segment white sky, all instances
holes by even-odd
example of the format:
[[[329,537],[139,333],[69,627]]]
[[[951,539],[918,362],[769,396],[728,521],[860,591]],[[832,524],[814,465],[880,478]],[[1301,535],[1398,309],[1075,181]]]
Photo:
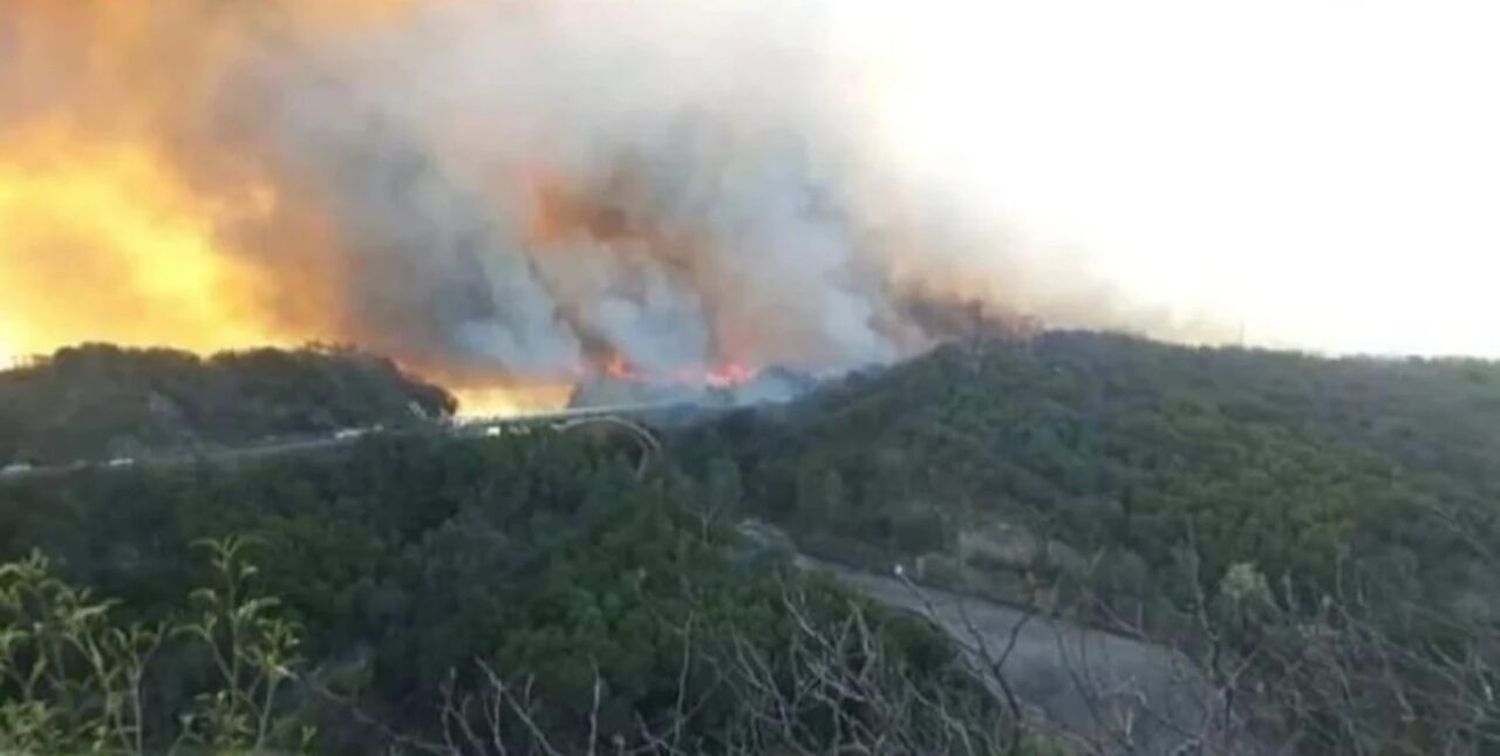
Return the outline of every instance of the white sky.
[[[1101,271],[1142,301],[1244,322],[1250,340],[1337,351],[1500,354],[1500,21],[1500,1],[1416,0],[832,0],[838,30],[891,77],[884,98],[885,131],[903,156],[942,175],[993,213],[1046,244],[1079,250]]]

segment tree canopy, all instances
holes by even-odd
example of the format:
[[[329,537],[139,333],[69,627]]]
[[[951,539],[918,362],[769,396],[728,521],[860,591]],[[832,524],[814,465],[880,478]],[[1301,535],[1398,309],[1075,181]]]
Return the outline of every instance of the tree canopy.
[[[367,723],[427,739],[488,709],[452,711],[455,700],[497,705],[493,675],[505,677],[503,703],[528,713],[521,751],[545,737],[585,753],[601,731],[641,745],[664,726],[680,735],[681,752],[749,753],[765,732],[742,714],[788,704],[786,691],[876,685],[858,696],[932,702],[937,690],[958,696],[936,710],[899,709],[919,752],[946,752],[956,732],[932,724],[1014,721],[993,698],[974,691],[955,647],[926,624],[882,611],[741,537],[734,527],[749,518],[777,523],[803,552],[889,572],[894,561],[920,580],[1170,644],[1199,663],[1215,694],[1258,735],[1305,753],[1466,752],[1500,740],[1500,610],[1500,364],[1469,360],[1330,359],[1260,350],[1190,348],[1107,334],[1065,333],[947,345],[908,363],[852,375],[789,404],[741,409],[706,423],[663,430],[661,461],[642,478],[632,464],[633,446],[609,435],[548,433],[466,440],[417,430],[373,436],[348,447],[239,464],[82,471],[0,485],[0,562],[45,553],[62,577],[120,602],[116,611],[132,621],[167,621],[206,575],[190,544],[206,539],[254,542],[261,589],[301,634],[305,667],[290,712],[315,725],[323,750],[363,751],[392,739]],[[89,348],[0,379],[0,412],[37,411],[19,397],[51,397],[49,407],[95,407],[89,392],[126,386],[138,413],[104,423],[79,410],[27,428],[25,443],[77,437],[84,447],[123,428],[155,428],[151,395],[168,396],[193,428],[222,428],[222,441],[285,428],[357,423],[415,402],[432,412],[452,410],[446,393],[405,380],[389,363],[341,353],[256,353],[210,360]],[[794,744],[823,751],[892,712],[839,699],[838,706],[797,708]],[[174,657],[155,695],[187,701],[207,688],[190,657]],[[682,727],[683,696],[702,704]]]
[[[0,373],[0,465],[9,459],[54,464],[157,451],[240,445],[269,437],[330,432],[341,428],[412,422],[418,414],[441,418],[453,412],[457,402],[444,390],[403,373],[391,360],[340,348],[312,346],[297,350],[261,349],[222,353],[206,358],[168,349],[125,349],[109,345],[94,344],[62,349],[23,367]]]

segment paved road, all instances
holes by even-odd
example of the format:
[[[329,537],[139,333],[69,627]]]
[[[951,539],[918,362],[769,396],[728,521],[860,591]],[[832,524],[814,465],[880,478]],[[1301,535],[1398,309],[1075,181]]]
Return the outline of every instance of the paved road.
[[[997,695],[1004,695],[998,682],[988,671],[995,664],[1034,722],[1052,730],[1086,737],[1087,753],[1194,754],[1193,737],[1219,734],[1202,732],[1212,700],[1211,688],[1188,658],[1166,646],[1031,613],[1017,607],[915,584],[895,571],[880,574],[799,554],[791,537],[775,526],[754,519],[742,522],[738,529],[756,548],[791,554],[799,568],[829,573],[839,581],[878,602],[928,618],[968,652],[971,661]],[[1217,748],[1212,753],[1257,753],[1257,745],[1247,740],[1231,749]],[[1226,739],[1215,737],[1217,747]]]
[[[1171,754],[1201,729],[1210,689],[1186,658],[1164,647],[1027,613],[1010,606],[915,585],[895,577],[875,574],[798,555],[801,567],[829,572],[845,584],[882,603],[927,616],[968,651],[976,663],[999,659],[1014,637],[1014,644],[1000,669],[1015,692],[1040,719],[1074,733],[1092,733],[1092,739],[1109,753]],[[165,468],[206,462],[223,464],[289,454],[303,454],[355,443],[363,434],[325,437],[274,442],[220,451],[163,455],[134,461],[129,467]],[[555,425],[592,417],[643,416],[681,410],[679,405],[651,404],[592,408],[460,422],[445,430],[454,436],[479,437],[513,426]],[[90,465],[68,465],[0,475],[0,483],[71,474]]]
[[[804,568],[829,572],[842,582],[879,602],[928,617],[969,652],[976,663],[1004,661],[999,668],[1019,699],[1034,710],[1030,714],[1071,733],[1090,733],[1090,739],[1107,753],[1171,754],[1191,745],[1191,737],[1200,733],[1210,699],[1209,688],[1194,666],[1180,654],[1165,647],[1021,611],[1017,608],[913,584],[908,581],[803,557],[796,558]],[[1016,641],[1008,656],[1003,656],[1013,636]]]
[[[106,470],[121,470],[141,467],[155,469],[178,467],[205,462],[222,464],[290,454],[301,454],[353,444],[373,431],[361,431],[341,437],[335,435],[271,441],[225,449],[208,449],[189,452],[170,452],[130,460],[118,465],[103,463],[82,463],[41,467],[0,473],[0,483],[68,475],[87,469]],[[577,408],[504,417],[482,418],[465,418],[443,427],[444,432],[457,437],[478,437],[519,426],[557,425],[591,418],[618,417],[649,417],[687,411],[700,411],[675,402]]]
[[[250,446],[219,450],[201,450],[193,452],[164,454],[112,463],[77,463],[66,465],[40,467],[0,474],[0,483],[65,476],[86,470],[121,471],[140,468],[159,469],[185,466],[203,462],[220,464],[288,454],[299,454],[351,444],[355,439],[338,439],[330,437],[267,442]]]

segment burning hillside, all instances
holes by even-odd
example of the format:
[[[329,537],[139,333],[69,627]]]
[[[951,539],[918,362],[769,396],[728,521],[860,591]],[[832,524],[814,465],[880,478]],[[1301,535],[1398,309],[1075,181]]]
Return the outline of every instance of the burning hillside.
[[[617,357],[607,363],[604,371],[587,377],[576,384],[569,398],[570,406],[612,406],[654,404],[692,404],[721,407],[788,400],[813,388],[817,382],[816,376],[779,367],[760,369],[732,361],[709,368],[685,367],[669,371],[648,372],[637,368]]]
[[[357,344],[456,388],[481,410],[554,406],[619,359],[650,381],[728,387],[771,365],[816,372],[887,361],[944,336],[921,312],[965,300],[993,313],[1075,321],[1095,317],[1102,304],[1089,284],[1057,289],[1053,282],[1082,277],[1046,274],[900,185],[863,123],[872,83],[830,46],[824,24],[796,3],[632,3],[343,0],[337,3],[11,0],[0,26],[0,131],[0,356],[37,353],[82,340],[206,350],[313,341]]]

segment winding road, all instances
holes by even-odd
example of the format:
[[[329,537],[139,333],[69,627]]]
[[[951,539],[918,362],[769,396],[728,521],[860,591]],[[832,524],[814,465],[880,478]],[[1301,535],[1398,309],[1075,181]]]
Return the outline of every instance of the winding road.
[[[309,453],[353,444],[371,433],[381,432],[377,429],[351,429],[329,435],[286,439],[273,439],[247,445],[220,449],[208,448],[182,452],[169,452],[131,459],[120,459],[109,462],[87,462],[20,468],[6,468],[0,475],[0,483],[61,476],[90,469],[107,471],[140,468],[162,469],[204,463],[223,464],[277,456]],[[592,424],[607,424],[629,430],[638,437],[646,431],[634,418],[648,419],[657,416],[679,413],[711,411],[675,402],[588,407],[501,417],[462,418],[440,427],[443,432],[455,437],[479,437],[500,434],[516,428],[544,426],[566,429]],[[659,444],[646,432],[648,440],[642,441],[653,454],[659,451]]]
[[[1089,753],[1199,754],[1195,739],[1202,734],[1212,700],[1211,690],[1199,671],[1182,655],[1166,647],[1027,612],[1011,606],[918,585],[899,574],[881,575],[797,554],[793,558],[804,569],[824,572],[880,603],[927,617],[964,649],[977,670],[1001,694],[993,669],[1000,673],[1035,722],[1055,730],[1085,737]],[[483,437],[506,433],[517,428],[542,426],[560,429],[601,425],[624,428],[642,448],[641,474],[661,446],[640,421],[661,413],[692,411],[676,403],[584,408],[520,416],[468,420],[445,426],[443,431],[455,437]],[[239,448],[164,455],[107,464],[80,464],[13,470],[0,474],[0,484],[65,475],[87,469],[167,468],[201,463],[228,464],[275,456],[310,453],[353,444],[372,431],[358,430],[322,437],[275,441]],[[772,526],[748,521],[741,529],[755,540],[791,543]],[[1249,745],[1235,752],[1254,752]]]
[[[971,662],[998,695],[1004,693],[990,670],[996,666],[1034,721],[1061,732],[1083,734],[1091,749],[1109,753],[1167,754],[1199,753],[1195,745],[1210,717],[1211,688],[1188,658],[1166,647],[1020,610],[1003,604],[923,586],[897,576],[885,576],[799,555],[796,560],[804,569],[828,572],[842,583],[883,604],[927,617],[969,653]]]

